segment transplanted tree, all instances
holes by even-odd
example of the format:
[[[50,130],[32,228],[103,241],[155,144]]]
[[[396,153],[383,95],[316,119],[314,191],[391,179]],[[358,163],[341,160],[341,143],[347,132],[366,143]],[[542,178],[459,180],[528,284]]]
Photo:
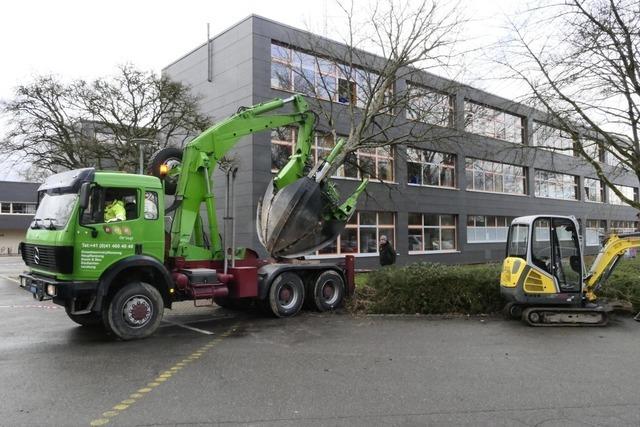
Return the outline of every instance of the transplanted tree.
[[[53,76],[40,76],[30,83],[18,87],[12,100],[2,103],[1,111],[8,116],[9,130],[3,137],[0,152],[21,156],[27,161],[32,162],[35,168],[51,172],[91,166],[131,172],[137,171],[139,159],[139,149],[141,144],[147,159],[154,151],[169,145],[181,145],[208,127],[209,119],[198,111],[198,98],[191,93],[188,87],[152,73],[139,70],[130,65],[120,66],[116,75],[108,78],[100,78],[90,82],[79,80],[65,83]]]
[[[338,3],[342,15],[334,20],[335,33],[342,45],[331,43],[313,36],[291,40],[291,45],[272,45],[272,86],[309,95],[313,110],[319,114],[321,125],[335,139],[337,130],[347,129],[345,150],[335,161],[333,171],[342,165],[353,173],[360,169],[360,173],[370,174],[373,165],[355,159],[355,152],[402,144],[421,143],[439,138],[434,130],[452,123],[451,83],[442,79],[433,87],[433,82],[423,82],[422,71],[447,68],[452,57],[452,51],[463,22],[457,4],[432,0],[415,3],[392,0],[373,2],[365,13],[355,8],[354,4]],[[392,165],[388,164],[374,174],[381,179],[388,179]],[[415,85],[404,85],[404,81],[413,81]]]
[[[638,126],[640,119],[640,8],[637,0],[569,0],[565,2],[548,3],[528,12],[526,22],[512,23],[514,38],[505,50],[501,62],[513,72],[513,76],[527,84],[538,106],[547,111],[549,122],[569,135],[575,144],[570,148],[592,165],[598,177],[625,203],[640,209],[640,203],[616,187],[613,182],[617,174],[609,174],[598,153],[603,153],[619,167],[633,172],[640,180],[640,138]]]

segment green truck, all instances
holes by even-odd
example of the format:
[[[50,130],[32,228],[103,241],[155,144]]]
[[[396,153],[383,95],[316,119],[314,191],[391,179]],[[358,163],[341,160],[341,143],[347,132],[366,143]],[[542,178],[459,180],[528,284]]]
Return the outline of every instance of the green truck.
[[[159,327],[165,308],[171,308],[173,302],[191,300],[197,305],[214,302],[224,307],[236,308],[252,302],[278,317],[294,316],[305,302],[320,311],[335,309],[353,289],[354,259],[348,256],[339,264],[299,261],[300,256],[325,246],[336,238],[354,211],[357,199],[368,183],[365,179],[344,203],[327,177],[332,162],[345,144],[340,140],[325,160],[310,166],[314,135],[315,117],[302,96],[295,95],[237,110],[236,114],[212,126],[185,146],[184,150],[169,147],[157,152],[150,161],[149,176],[96,170],[89,168],[68,171],[49,177],[38,190],[38,208],[21,248],[22,258],[30,270],[20,275],[20,286],[39,300],[49,299],[62,306],[73,321],[84,326],[103,326],[107,332],[125,340],[147,337]],[[271,256],[268,260],[259,258],[253,249],[236,247],[233,219],[233,184],[236,168],[231,165],[226,168],[224,235],[219,230],[212,182],[213,170],[222,163],[227,164],[225,156],[243,136],[283,126],[298,126],[298,136],[293,156],[268,185],[257,214],[257,231],[260,240]],[[287,113],[267,114],[286,105],[290,107]]]

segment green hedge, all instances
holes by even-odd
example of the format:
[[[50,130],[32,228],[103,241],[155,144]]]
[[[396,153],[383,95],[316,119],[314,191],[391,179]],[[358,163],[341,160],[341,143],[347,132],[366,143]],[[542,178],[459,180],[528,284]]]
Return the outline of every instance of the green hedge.
[[[350,308],[354,311],[379,314],[471,314],[492,313],[500,311],[505,303],[500,294],[499,281],[501,266],[497,264],[469,265],[445,265],[433,263],[416,263],[401,267],[395,266],[383,268],[358,277],[356,298],[351,301]],[[599,293],[603,297],[613,298],[632,303],[636,310],[640,310],[640,257],[636,259],[625,259],[621,261],[608,281]]]
[[[622,259],[616,267],[608,280],[601,289],[598,294],[602,296],[629,302],[634,306],[634,310],[640,311],[640,256],[633,259]]]
[[[353,308],[371,313],[428,314],[466,313],[471,314],[498,312],[504,304],[500,296],[499,287],[500,266],[496,264],[478,265],[446,265],[431,263],[417,263],[401,267],[394,266],[383,268],[367,274],[366,284],[358,288],[357,302]]]

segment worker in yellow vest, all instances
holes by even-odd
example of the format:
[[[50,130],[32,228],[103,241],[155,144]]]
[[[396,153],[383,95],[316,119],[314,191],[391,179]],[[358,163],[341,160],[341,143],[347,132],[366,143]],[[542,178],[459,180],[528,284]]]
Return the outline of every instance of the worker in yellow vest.
[[[104,217],[105,222],[123,221],[126,220],[126,212],[125,207],[123,201],[115,199],[110,203],[105,206]]]

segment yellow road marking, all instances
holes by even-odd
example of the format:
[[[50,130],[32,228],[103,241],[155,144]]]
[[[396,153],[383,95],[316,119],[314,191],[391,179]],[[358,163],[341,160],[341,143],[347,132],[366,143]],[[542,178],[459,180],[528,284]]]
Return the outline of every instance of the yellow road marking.
[[[217,344],[236,330],[236,324],[217,338],[196,350],[190,355],[161,373],[144,387],[138,389],[133,393],[130,394],[128,398],[113,406],[111,410],[102,413],[102,418],[96,418],[89,422],[90,426],[102,426],[107,424],[115,417],[128,408],[136,403],[137,401],[174,376],[177,372],[198,359]]]

